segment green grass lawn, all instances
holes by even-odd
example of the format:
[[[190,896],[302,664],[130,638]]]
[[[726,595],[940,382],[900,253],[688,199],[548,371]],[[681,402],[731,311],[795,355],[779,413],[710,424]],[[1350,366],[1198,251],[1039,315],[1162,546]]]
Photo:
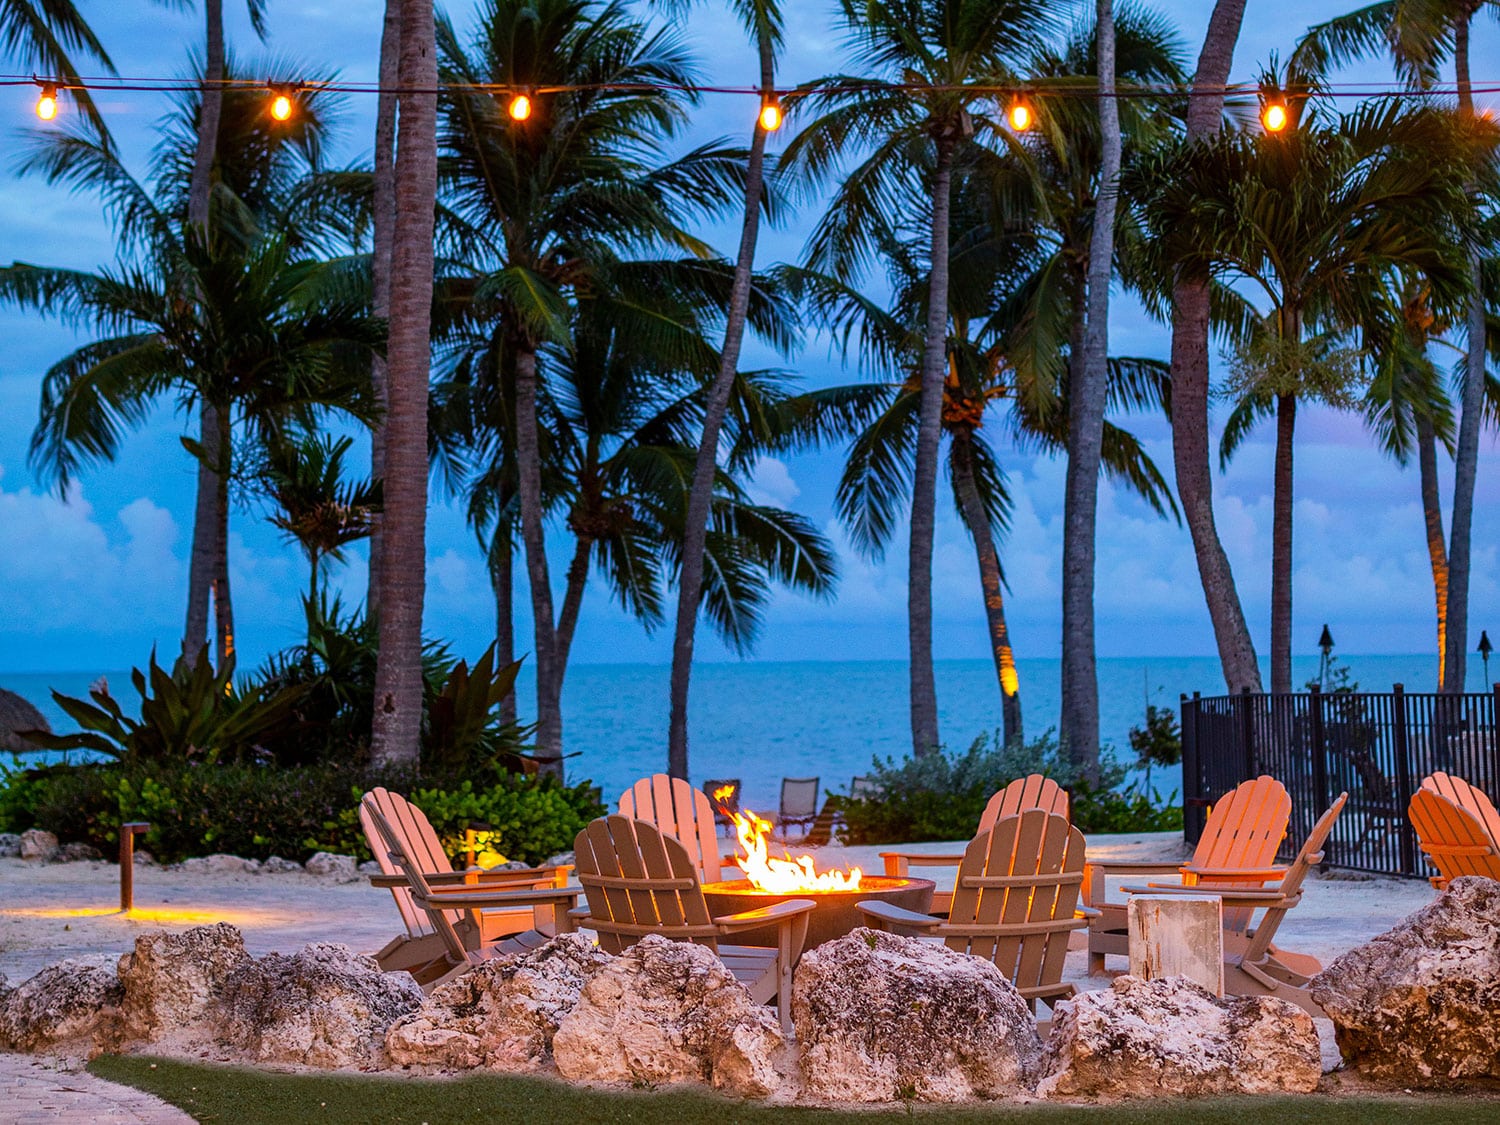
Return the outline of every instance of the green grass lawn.
[[[609,1123],[622,1122],[694,1125],[802,1123],[826,1125],[859,1125],[912,1115],[931,1125],[1023,1122],[1032,1125],[1059,1125],[1076,1122],[1092,1125],[1259,1125],[1362,1125],[1391,1122],[1473,1125],[1500,1123],[1500,1102],[1492,1098],[1408,1097],[1343,1099],[1326,1096],[1138,1103],[1121,1107],[996,1106],[952,1108],[905,1105],[883,1112],[839,1112],[730,1101],[699,1092],[651,1091],[620,1093],[582,1089],[546,1079],[485,1074],[438,1081],[383,1076],[282,1074],[135,1056],[103,1056],[88,1066],[95,1075],[144,1090],[175,1104],[200,1121],[256,1125],[293,1125],[305,1121],[329,1125],[468,1125],[546,1125],[553,1122]]]

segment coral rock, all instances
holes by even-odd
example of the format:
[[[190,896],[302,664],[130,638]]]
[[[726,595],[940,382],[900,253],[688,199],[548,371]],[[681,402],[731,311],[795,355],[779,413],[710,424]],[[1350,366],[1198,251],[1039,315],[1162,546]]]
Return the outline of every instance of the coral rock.
[[[274,953],[243,965],[231,973],[214,1008],[220,1042],[246,1051],[256,1061],[303,1064],[325,1068],[368,1065],[379,1061],[384,1035],[394,1021],[420,1007],[424,996],[409,973],[382,973],[374,960],[339,944],[315,943],[290,956]]]
[[[1332,961],[1311,983],[1312,994],[1334,1022],[1339,1048],[1347,1061],[1371,1078],[1409,1085],[1435,1084],[1475,1078],[1500,1078],[1500,882],[1477,877],[1457,878],[1440,898],[1403,920],[1398,926]]]
[[[875,1102],[910,1097],[932,1101],[960,1101],[976,1095],[992,1097],[1028,1091],[1041,1049],[1033,1017],[1017,989],[993,963],[931,942],[862,928],[805,954],[795,973],[793,1015],[801,1053],[805,1096],[813,1100]]]
[[[203,875],[219,875],[253,873],[259,869],[259,863],[251,859],[220,853],[207,856],[189,858],[177,865],[176,869],[188,874]]]
[[[360,877],[355,859],[351,856],[330,854],[325,852],[317,852],[305,862],[305,870],[312,875],[342,883],[357,881]]]
[[[7,858],[18,857],[20,853],[21,838],[19,834],[7,833],[0,833],[0,858]]]
[[[277,856],[271,856],[262,862],[259,869],[260,873],[268,873],[277,874],[281,873],[304,872],[305,868],[300,863]]]
[[[47,967],[0,997],[0,1050],[31,1052],[75,1044],[92,1049],[97,1038],[112,1025],[123,991],[113,971],[80,961],[66,960]]]
[[[87,844],[75,842],[62,845],[51,858],[51,862],[60,863],[103,860],[103,855],[99,849]]]
[[[1045,1097],[1121,1098],[1242,1093],[1311,1092],[1317,1088],[1322,1069],[1318,1038],[1311,1016],[1288,1001],[1267,997],[1217,997],[1183,976],[1150,981],[1124,975],[1115,979],[1111,990],[1085,993],[1058,1005],[1037,1091]]]
[[[563,1019],[553,1041],[553,1054],[560,1074],[575,1080],[661,1084],[701,1080],[742,1095],[761,1096],[777,1091],[783,1082],[773,1060],[784,1042],[774,1011],[754,1003],[748,991],[709,948],[648,935],[595,973],[584,986],[577,1004]]]
[[[385,1042],[392,1063],[457,1069],[484,1067],[512,1070],[538,1067],[549,1057],[554,1036],[563,1018],[573,1009],[587,980],[612,959],[579,933],[560,936],[525,955],[492,959],[435,990],[420,1010],[393,1023]]]
[[[205,1018],[231,975],[250,961],[241,932],[231,924],[194,927],[181,933],[153,932],[137,937],[134,952],[120,957],[118,972],[124,991],[119,1030],[122,1039],[155,1042],[166,1037],[200,1031]]]
[[[59,847],[57,835],[41,829],[30,829],[21,834],[19,844],[19,854],[22,859],[29,860],[50,861],[56,854]]]

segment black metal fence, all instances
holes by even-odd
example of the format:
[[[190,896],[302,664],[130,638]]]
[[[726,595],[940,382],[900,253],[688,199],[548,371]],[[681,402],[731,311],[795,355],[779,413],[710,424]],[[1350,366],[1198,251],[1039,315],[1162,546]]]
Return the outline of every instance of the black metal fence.
[[[1336,693],[1258,694],[1181,698],[1186,839],[1198,842],[1210,804],[1242,781],[1264,773],[1281,780],[1292,796],[1292,815],[1282,857],[1293,857],[1316,819],[1341,792],[1347,791],[1350,799],[1333,830],[1325,862],[1338,867],[1390,875],[1425,876],[1429,872],[1406,815],[1407,801],[1428,773],[1444,770],[1492,794],[1500,794],[1500,684],[1489,694],[1408,693],[1398,684],[1388,693]]]

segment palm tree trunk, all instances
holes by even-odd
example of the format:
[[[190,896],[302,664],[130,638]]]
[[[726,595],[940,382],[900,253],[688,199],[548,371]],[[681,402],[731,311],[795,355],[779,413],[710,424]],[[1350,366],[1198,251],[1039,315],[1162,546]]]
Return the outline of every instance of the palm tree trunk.
[[[908,567],[909,680],[912,745],[914,757],[939,752],[940,745],[932,634],[932,561],[935,535],[936,485],[943,393],[948,363],[947,347],[951,188],[954,139],[944,136],[937,140],[937,159],[933,177],[928,298],[919,405],[919,425],[915,456]]]
[[[1473,289],[1467,316],[1467,351],[1460,423],[1455,460],[1454,497],[1448,556],[1448,587],[1443,691],[1451,693],[1463,693],[1466,683],[1467,624],[1471,563],[1471,534],[1484,397],[1486,320],[1482,286],[1480,253],[1474,250],[1470,260]],[[1459,112],[1469,115],[1475,114],[1469,65],[1470,24],[1478,3],[1470,3],[1456,16],[1454,46]]]
[[[1005,746],[1018,745],[1024,741],[1019,683],[1005,617],[1002,571],[990,523],[975,478],[971,433],[956,429],[951,435],[951,474],[960,509],[975,546],[992,652],[999,684],[1002,704],[1002,732]]]
[[[581,536],[576,542],[574,554],[567,572],[565,592],[559,616],[556,640],[556,656],[558,688],[560,692],[565,676],[573,639],[581,610],[581,605],[589,572],[590,554],[594,540]]]
[[[1420,484],[1428,551],[1432,573],[1436,607],[1438,667],[1437,691],[1442,692],[1445,686],[1448,585],[1448,565],[1443,526],[1443,518],[1437,466],[1436,441],[1431,420],[1420,414],[1417,419],[1417,432]]]
[[[1262,684],[1254,646],[1227,555],[1217,534],[1214,512],[1209,427],[1209,287],[1207,279],[1181,278],[1174,284],[1171,353],[1173,459],[1178,496],[1193,544],[1205,600],[1214,631],[1226,684],[1231,691],[1260,690]],[[1187,139],[1190,143],[1219,131],[1224,99],[1221,92],[1227,82],[1247,0],[1216,0],[1194,78],[1194,93],[1187,106]]]
[[[747,165],[742,230],[727,314],[720,366],[707,397],[702,431],[687,503],[679,579],[679,596],[675,626],[670,687],[668,771],[672,777],[688,778],[688,701],[697,621],[702,594],[705,549],[721,431],[738,368],[751,289],[764,180],[764,156],[768,136],[757,120]],[[765,30],[758,37],[762,91],[768,93],[774,90],[774,42]]]
[[[213,168],[221,112],[225,54],[221,0],[205,0],[206,51],[203,87],[201,91],[196,147],[188,194],[188,223],[207,238]],[[215,565],[217,526],[215,512],[219,486],[216,472],[203,461],[199,461],[188,582],[188,600],[182,650],[188,662],[195,661],[207,635],[210,598],[216,575]],[[207,456],[210,444],[217,446],[219,428],[216,413],[205,397],[200,408],[200,443]],[[217,453],[211,460],[217,465]]]
[[[310,572],[308,596],[310,606],[316,606],[318,601],[318,590],[319,586],[318,579],[319,557],[315,550],[309,553]]]
[[[1271,691],[1275,694],[1291,693],[1293,486],[1293,441],[1295,421],[1296,396],[1282,395],[1277,397],[1277,437],[1274,468],[1271,615]]]
[[[1097,779],[1099,755],[1099,723],[1094,600],[1098,487],[1108,383],[1108,317],[1121,146],[1118,106],[1115,97],[1115,42],[1112,0],[1097,0],[1098,101],[1102,140],[1100,180],[1089,249],[1086,330],[1082,357],[1074,357],[1069,399],[1070,407],[1063,543],[1062,732],[1065,752],[1090,781]]]
[[[234,658],[235,640],[229,572],[229,527],[230,511],[228,485],[231,469],[232,445],[228,407],[216,412],[217,438],[215,505],[213,528],[213,594],[217,666],[222,670]]]
[[[541,772],[562,778],[562,738],[559,683],[553,603],[545,544],[537,406],[538,391],[537,358],[534,348],[522,345],[516,348],[516,448],[521,531],[534,620],[537,708],[537,757]]]
[[[436,80],[434,13],[432,0],[386,0],[399,8],[401,37],[399,87],[409,92],[402,97],[395,174],[395,216],[392,245],[384,491],[385,525],[380,559],[379,640],[371,756],[376,765],[418,762],[422,713],[421,636],[425,583],[425,535],[428,472],[427,423],[433,260],[433,231],[436,185]]]
[[[375,141],[373,182],[373,225],[371,270],[373,315],[388,319],[390,309],[391,253],[395,215],[394,167],[396,122],[400,56],[400,12],[396,4],[387,4],[381,40]],[[367,617],[379,614],[379,563],[382,540],[382,514],[377,512],[372,515],[369,543],[369,570],[366,605]],[[371,482],[383,479],[385,468],[385,423],[382,415],[371,431]],[[387,372],[385,359],[376,354],[371,361],[371,381],[375,402],[383,414],[387,405]]]
[[[497,543],[491,554],[491,579],[496,603],[496,635],[497,663],[502,668],[515,662],[513,599],[514,548],[509,535],[504,533],[502,542]],[[500,703],[500,715],[502,723],[515,723],[517,716],[516,692],[512,690]],[[497,540],[502,539],[502,532],[497,528]]]

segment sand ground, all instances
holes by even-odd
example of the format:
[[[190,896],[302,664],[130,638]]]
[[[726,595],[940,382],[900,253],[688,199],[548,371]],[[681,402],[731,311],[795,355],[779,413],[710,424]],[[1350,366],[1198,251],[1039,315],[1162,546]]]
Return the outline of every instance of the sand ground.
[[[136,869],[136,908],[129,916],[118,912],[118,867],[102,862],[47,864],[0,858],[0,971],[16,983],[50,963],[70,956],[109,960],[130,949],[137,934],[160,928],[175,930],[222,921],[241,927],[251,953],[290,952],[311,941],[337,941],[364,952],[375,952],[393,936],[401,924],[388,892],[361,883],[337,884],[302,873],[274,874],[197,875],[154,867]],[[1277,944],[1327,960],[1383,931],[1434,897],[1425,881],[1351,877],[1334,871],[1309,882],[1302,903],[1284,923]],[[1090,837],[1090,858],[1125,860],[1172,860],[1187,855],[1181,836],[1170,834]],[[820,867],[856,862],[872,874],[881,872],[880,847],[824,848],[817,855]],[[1108,986],[1108,977],[1087,978],[1084,954],[1075,951],[1069,958],[1066,975],[1084,989]],[[905,851],[960,852],[963,844],[908,845]],[[919,871],[942,884],[953,879],[952,869],[928,868]],[[1111,958],[1111,970],[1124,964]]]

